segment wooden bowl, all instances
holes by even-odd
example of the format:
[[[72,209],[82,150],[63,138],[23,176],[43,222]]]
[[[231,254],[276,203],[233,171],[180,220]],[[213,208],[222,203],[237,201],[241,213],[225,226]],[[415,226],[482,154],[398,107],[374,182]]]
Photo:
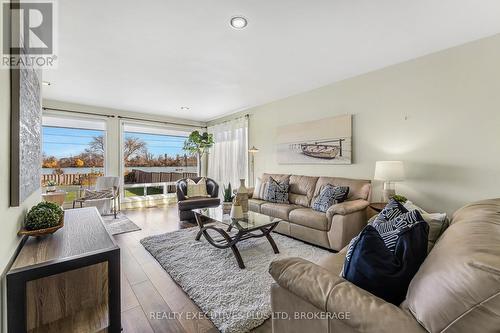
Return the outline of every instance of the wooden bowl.
[[[64,213],[60,220],[60,224],[56,226],[48,228],[41,229],[35,230],[27,230],[23,227],[18,233],[18,235],[23,236],[25,235],[34,237],[38,237],[43,236],[56,232],[56,231],[64,226]]]

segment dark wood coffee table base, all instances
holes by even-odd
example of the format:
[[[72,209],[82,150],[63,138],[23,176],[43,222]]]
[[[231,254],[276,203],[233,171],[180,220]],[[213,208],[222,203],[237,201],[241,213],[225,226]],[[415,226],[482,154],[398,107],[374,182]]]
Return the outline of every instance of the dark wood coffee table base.
[[[195,239],[199,241],[203,235],[208,242],[213,246],[220,249],[224,249],[231,248],[240,268],[244,270],[245,266],[242,257],[236,245],[237,243],[248,239],[255,238],[266,237],[270,244],[275,254],[279,253],[278,247],[270,234],[279,223],[279,221],[266,227],[261,227],[254,230],[238,230],[237,234],[231,236],[228,232],[232,231],[232,226],[228,226],[227,230],[213,225],[206,225],[209,223],[215,223],[216,221],[195,213],[196,221],[200,229]],[[218,240],[212,238],[208,232],[208,230],[213,230],[220,234],[223,238]],[[259,234],[253,231],[262,232]]]

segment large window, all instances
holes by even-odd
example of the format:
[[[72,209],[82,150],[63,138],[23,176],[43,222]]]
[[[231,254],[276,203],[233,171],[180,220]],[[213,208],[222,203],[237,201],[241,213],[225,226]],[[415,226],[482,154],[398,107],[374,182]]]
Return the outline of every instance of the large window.
[[[60,190],[67,192],[65,202],[70,202],[78,196],[83,188],[90,187],[95,184],[96,179],[104,174],[106,138],[106,125],[104,121],[99,119],[73,118],[60,116],[46,115],[43,119],[43,144],[42,177],[41,182],[44,189],[49,189],[54,185]]]
[[[171,129],[160,127],[125,123],[123,133],[123,161],[124,169],[125,197],[134,197],[172,193],[176,190],[172,183],[181,178],[196,175],[197,165],[196,157],[188,154],[182,149],[189,132],[176,129]]]

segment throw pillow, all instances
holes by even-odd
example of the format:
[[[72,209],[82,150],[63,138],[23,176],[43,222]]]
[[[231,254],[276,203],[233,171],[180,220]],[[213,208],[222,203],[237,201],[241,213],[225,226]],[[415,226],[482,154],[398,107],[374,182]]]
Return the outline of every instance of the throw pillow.
[[[262,183],[259,195],[259,197],[261,200],[265,200],[265,198],[269,184],[269,180],[263,183]]]
[[[327,184],[322,187],[319,195],[315,199],[311,208],[314,210],[322,212],[326,212],[331,205],[335,204],[340,203],[346,200],[349,192],[349,187],[343,186],[335,186],[331,184]]]
[[[421,222],[425,222],[420,214],[417,210],[413,210],[399,215],[391,220],[379,223],[374,223],[373,226],[379,233],[388,249],[395,252],[396,243],[402,230],[408,228],[417,223]]]
[[[380,223],[383,223],[395,218],[400,215],[404,213],[407,213],[408,211],[402,204],[397,201],[393,199],[391,199],[381,212],[380,212],[372,223],[374,226]]]
[[[206,183],[206,179],[203,177],[196,182],[194,180],[190,179],[187,180],[187,196],[188,198],[199,197],[207,197],[209,196],[207,192]]]
[[[388,248],[379,232],[371,225],[367,225],[357,237],[351,241],[347,253],[342,274],[345,279],[381,298],[398,306],[404,300],[409,284],[427,255],[427,246],[429,226],[422,218],[417,222],[405,221],[401,218],[399,223],[408,225],[399,232],[394,251]]]
[[[406,202],[404,205],[405,208],[409,210],[418,210],[421,214],[422,218],[429,224],[428,247],[428,253],[430,252],[439,238],[443,233],[449,225],[449,221],[447,217],[446,213],[428,213],[419,207],[410,202],[409,206]],[[373,225],[374,221],[378,218],[378,215],[374,215],[368,222],[368,224]]]
[[[91,190],[85,189],[84,194],[84,198],[87,200],[95,200],[99,199],[112,198],[113,196],[113,190],[109,189],[110,190]]]
[[[258,177],[256,180],[256,182],[254,190],[252,196],[253,199],[256,199],[265,200],[265,196],[267,191],[267,186],[268,188],[269,181],[265,181],[265,183],[262,178]]]
[[[428,252],[430,252],[440,237],[442,235],[449,225],[449,221],[447,218],[446,214],[436,213],[432,214],[422,214],[423,219],[429,224],[429,233],[428,248]]]
[[[420,207],[416,205],[412,202],[408,200],[404,205],[408,210],[416,209],[421,213],[423,218],[429,225],[429,236],[428,253],[432,249],[439,238],[449,225],[449,221],[447,217],[446,213],[429,213],[424,210]]]
[[[262,180],[259,176],[258,178],[256,178],[254,189],[252,196],[253,199],[261,199],[261,189],[263,185]]]
[[[288,195],[289,197],[289,179],[287,178],[279,183],[271,177],[270,178],[267,187],[265,196],[264,200],[275,203],[284,203],[288,204],[289,202]]]
[[[412,201],[408,200],[403,204],[406,209],[410,211],[411,210],[417,210],[422,214],[427,214],[429,213],[420,207],[414,204]]]
[[[367,224],[373,227],[380,234],[380,232],[387,234],[388,241],[392,239],[389,237],[394,235],[388,234],[394,230],[393,225],[389,222],[399,216],[408,212],[408,210],[399,202],[391,198],[388,203],[380,213],[374,216],[369,220]],[[352,252],[354,244],[360,238],[361,233],[352,239],[349,243],[345,261],[346,263],[349,259],[351,251]],[[341,276],[343,276],[344,268],[342,270]],[[397,235],[397,231],[395,234]]]

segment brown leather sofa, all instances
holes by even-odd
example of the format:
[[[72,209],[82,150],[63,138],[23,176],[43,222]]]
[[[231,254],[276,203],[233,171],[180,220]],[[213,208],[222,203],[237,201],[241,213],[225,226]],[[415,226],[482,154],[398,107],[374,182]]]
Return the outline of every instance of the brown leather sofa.
[[[289,177],[289,198],[290,204],[281,204],[268,202],[264,200],[253,198],[249,199],[249,210],[283,219],[274,231],[320,246],[338,251],[348,244],[351,239],[361,231],[367,222],[366,209],[369,204],[369,199],[371,188],[371,181],[353,179],[329,177],[317,177],[282,174],[265,174],[261,177],[263,184],[272,176],[277,182]],[[326,213],[316,211],[311,208],[313,200],[320,192],[322,186],[328,183],[341,186],[350,186],[348,198],[345,202],[331,206]]]
[[[178,207],[179,219],[182,221],[193,221],[195,218],[192,209],[204,208],[211,207],[215,207],[220,205],[220,199],[218,198],[219,192],[219,186],[214,180],[210,178],[206,178],[206,184],[207,192],[210,197],[203,197],[187,198],[187,178],[178,180],[176,184],[176,192],[178,203]],[[203,177],[193,177],[192,180],[197,182]]]
[[[487,333],[500,332],[500,199],[492,199],[469,204],[455,213],[450,225],[434,246],[410,284],[405,301],[399,307],[391,304],[339,277],[346,253],[345,249],[334,255],[329,255],[317,265],[299,258],[289,258],[272,262],[270,272],[276,282],[272,287],[271,296],[273,312],[277,313],[272,323],[274,333],[336,332],[392,332],[420,333],[427,332],[476,332]]]

